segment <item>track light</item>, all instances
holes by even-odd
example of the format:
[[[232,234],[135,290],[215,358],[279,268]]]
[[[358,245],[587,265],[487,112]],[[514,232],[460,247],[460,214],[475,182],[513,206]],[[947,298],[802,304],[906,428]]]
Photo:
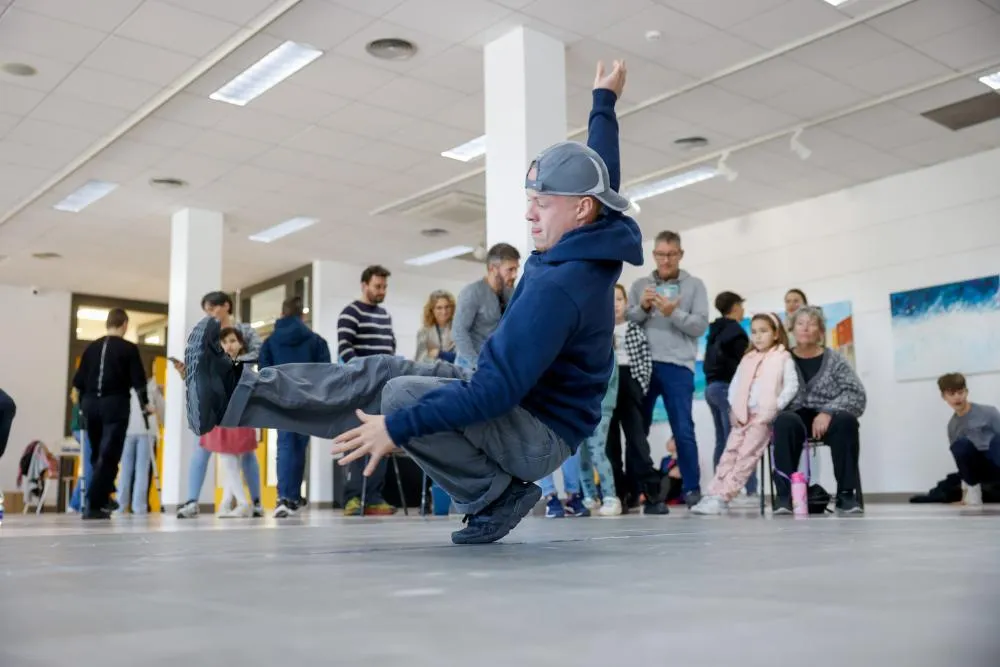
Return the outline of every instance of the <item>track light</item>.
[[[729,157],[730,153],[727,151],[722,154],[716,167],[718,174],[723,176],[730,182],[735,181],[738,177],[739,173],[727,165],[727,161]]]
[[[790,146],[791,150],[802,160],[806,160],[811,156],[812,152],[810,149],[800,142],[800,138],[803,133],[803,128],[798,128],[791,137]]]

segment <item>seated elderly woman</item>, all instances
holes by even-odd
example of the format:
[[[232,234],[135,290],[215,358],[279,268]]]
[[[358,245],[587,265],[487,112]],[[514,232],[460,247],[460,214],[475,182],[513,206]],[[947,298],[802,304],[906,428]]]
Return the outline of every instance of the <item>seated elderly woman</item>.
[[[792,326],[797,343],[792,352],[799,376],[799,392],[788,408],[778,415],[774,423],[774,460],[777,495],[775,514],[786,514],[792,511],[790,477],[797,469],[807,438],[821,439],[830,448],[837,485],[836,508],[840,514],[859,514],[863,511],[858,501],[859,419],[866,408],[866,394],[860,379],[845,358],[836,351],[825,346],[825,322],[821,308],[803,306],[792,315]]]

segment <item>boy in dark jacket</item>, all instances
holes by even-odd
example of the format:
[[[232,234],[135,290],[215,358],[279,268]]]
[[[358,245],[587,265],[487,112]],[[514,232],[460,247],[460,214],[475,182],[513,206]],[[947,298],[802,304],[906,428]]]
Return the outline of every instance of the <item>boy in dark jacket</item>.
[[[293,297],[283,301],[281,318],[276,321],[274,330],[261,347],[258,363],[260,368],[290,363],[331,363],[331,357],[327,341],[307,327],[302,321],[303,305],[300,297]],[[304,503],[301,493],[306,461],[306,455],[310,440],[308,435],[279,430],[277,445],[278,502],[273,515],[277,519],[293,516]]]
[[[717,466],[726,445],[730,430],[730,406],[728,402],[729,385],[749,344],[749,337],[741,323],[744,317],[743,298],[735,293],[726,291],[719,294],[715,300],[715,306],[721,316],[710,324],[704,361],[704,371],[706,378],[705,399],[710,408],[715,426],[716,444],[712,462]],[[757,485],[756,474],[748,480],[746,488],[748,494],[755,494]]]

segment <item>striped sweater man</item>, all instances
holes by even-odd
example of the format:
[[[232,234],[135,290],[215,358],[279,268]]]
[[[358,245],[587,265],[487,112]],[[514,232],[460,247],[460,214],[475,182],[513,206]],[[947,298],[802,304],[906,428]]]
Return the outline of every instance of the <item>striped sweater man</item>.
[[[338,322],[338,352],[341,360],[347,362],[356,357],[363,357],[381,354],[395,355],[396,341],[393,331],[391,317],[385,309],[380,306],[366,303],[360,300],[356,300],[347,305],[341,313]]]

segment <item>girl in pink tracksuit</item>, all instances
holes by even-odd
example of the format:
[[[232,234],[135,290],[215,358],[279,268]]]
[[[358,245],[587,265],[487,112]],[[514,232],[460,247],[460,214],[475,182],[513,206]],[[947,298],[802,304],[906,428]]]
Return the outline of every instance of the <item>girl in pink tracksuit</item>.
[[[725,512],[731,499],[736,496],[752,474],[771,436],[771,426],[778,413],[790,403],[798,391],[799,383],[795,364],[788,350],[787,334],[778,317],[772,313],[756,314],[751,320],[751,345],[739,365],[730,385],[728,398],[732,411],[731,422],[733,426],[707,495],[691,511],[696,514],[715,515]]]

